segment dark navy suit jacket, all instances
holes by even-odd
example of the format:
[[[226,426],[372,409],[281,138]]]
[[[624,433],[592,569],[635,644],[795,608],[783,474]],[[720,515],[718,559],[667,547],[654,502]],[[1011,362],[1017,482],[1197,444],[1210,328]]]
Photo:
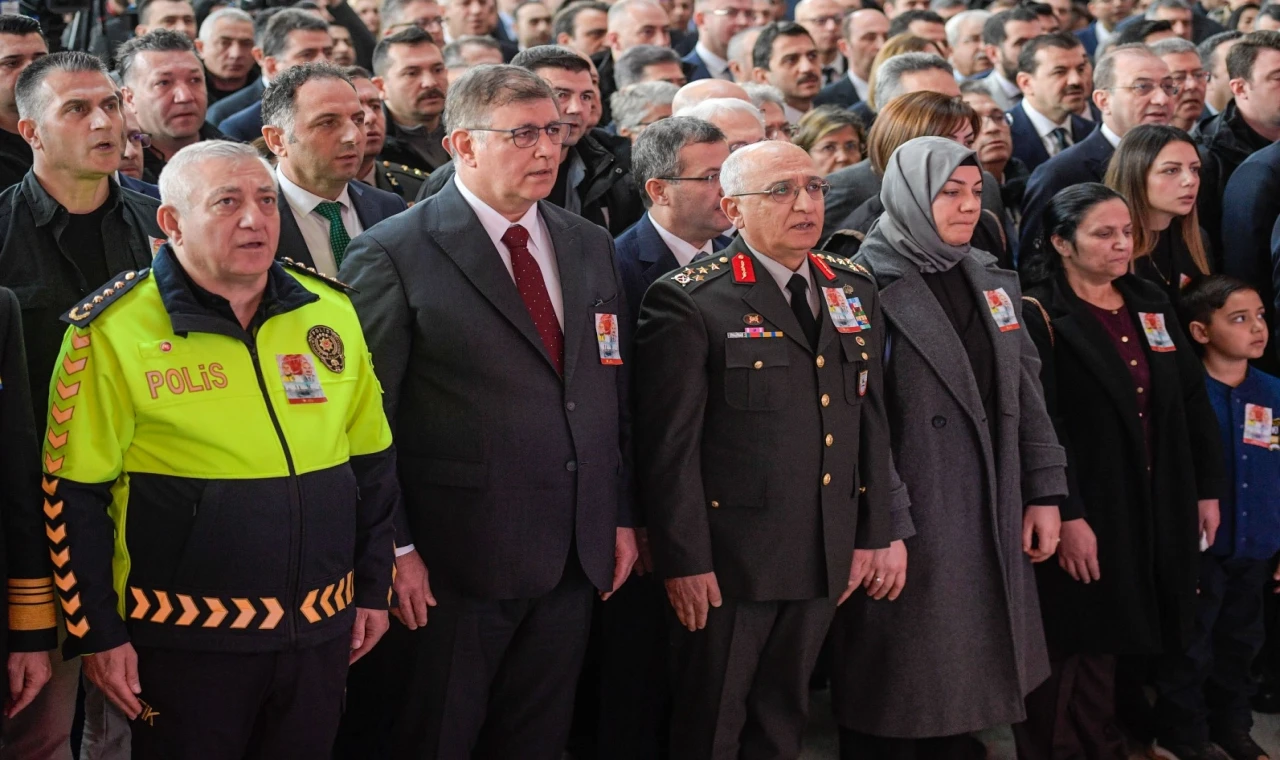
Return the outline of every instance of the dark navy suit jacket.
[[[1115,151],[1099,126],[1087,138],[1055,156],[1034,171],[1028,181],[1023,203],[1018,265],[1020,269],[1032,256],[1035,249],[1034,241],[1041,235],[1041,215],[1054,195],[1061,190],[1072,185],[1091,182],[1102,182],[1110,160]]]
[[[350,181],[348,187],[350,200],[363,229],[367,230],[382,221],[408,209],[405,201],[398,195],[378,189],[357,181]],[[277,257],[288,257],[310,266],[315,266],[315,261],[307,246],[285,195],[281,193],[278,200],[281,224]]]
[[[1076,36],[1080,39],[1088,55],[1092,58],[1095,54],[1098,44],[1096,29],[1097,22],[1095,21],[1085,28],[1076,32]]]
[[[1033,171],[1050,158],[1041,138],[1025,111],[1023,102],[1010,111],[1011,119],[1011,130],[1013,142],[1013,155],[1024,162],[1029,170]],[[1072,146],[1081,143],[1092,131],[1095,125],[1072,113],[1071,118]]]
[[[688,81],[693,81],[712,78],[712,75],[705,63],[700,57],[695,50],[691,50],[681,61],[689,66],[688,72]]]
[[[144,181],[135,179],[127,175],[121,174],[117,174],[120,186],[127,189],[149,196],[157,200],[161,200],[158,186]]]
[[[219,126],[220,131],[230,138],[244,142],[250,142],[262,136],[262,102],[259,100],[224,120]]]
[[[218,127],[221,123],[240,111],[256,102],[260,101],[266,85],[258,78],[247,86],[209,106],[206,121]]]
[[[650,285],[662,275],[677,269],[679,265],[673,253],[659,234],[647,213],[618,237],[615,242],[616,257],[633,325],[638,316],[642,297]],[[733,240],[726,236],[719,236],[712,243],[712,250],[718,251],[728,246]]]
[[[814,106],[829,105],[835,105],[847,109],[858,103],[860,99],[854,86],[847,73],[830,84],[823,87],[813,101]]]

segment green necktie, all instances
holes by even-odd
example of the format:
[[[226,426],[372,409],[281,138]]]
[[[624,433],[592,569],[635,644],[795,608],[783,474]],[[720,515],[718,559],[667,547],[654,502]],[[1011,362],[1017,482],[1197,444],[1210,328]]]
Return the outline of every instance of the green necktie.
[[[342,205],[336,202],[326,201],[317,205],[314,210],[329,220],[329,237],[331,251],[335,261],[335,266],[340,267],[344,258],[347,247],[350,242],[350,237],[341,217]]]

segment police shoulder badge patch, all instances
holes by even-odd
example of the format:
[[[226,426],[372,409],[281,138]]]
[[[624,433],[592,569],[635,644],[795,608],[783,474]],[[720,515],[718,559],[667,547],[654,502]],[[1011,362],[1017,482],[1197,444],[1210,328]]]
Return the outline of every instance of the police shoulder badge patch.
[[[342,373],[345,368],[345,352],[342,340],[336,331],[329,327],[321,325],[313,326],[308,332],[307,337],[308,345],[315,356],[331,371],[335,373]]]

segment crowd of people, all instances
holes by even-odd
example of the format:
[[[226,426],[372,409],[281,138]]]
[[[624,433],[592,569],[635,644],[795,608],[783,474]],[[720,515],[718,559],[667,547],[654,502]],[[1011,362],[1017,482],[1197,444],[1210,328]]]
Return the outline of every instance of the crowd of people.
[[[0,14],[0,560],[7,584],[7,677],[0,760],[314,758],[757,760],[800,757],[812,691],[829,688],[842,760],[981,760],[985,730],[1011,725],[1019,760],[1264,760],[1252,713],[1280,711],[1280,385],[1276,334],[1280,287],[1280,3],[1133,0],[303,0],[288,6],[212,0],[111,0],[71,13]]]

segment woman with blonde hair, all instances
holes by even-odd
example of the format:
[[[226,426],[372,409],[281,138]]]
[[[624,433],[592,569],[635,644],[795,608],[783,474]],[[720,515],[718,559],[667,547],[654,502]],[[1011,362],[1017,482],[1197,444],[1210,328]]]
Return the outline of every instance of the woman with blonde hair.
[[[1187,133],[1175,127],[1160,125],[1142,125],[1127,132],[1114,154],[1104,183],[1125,197],[1132,211],[1133,273],[1156,284],[1175,302],[1183,288],[1211,271],[1210,258],[1205,241],[1208,235],[1199,226],[1196,202],[1200,186],[1200,159],[1194,142]]]

